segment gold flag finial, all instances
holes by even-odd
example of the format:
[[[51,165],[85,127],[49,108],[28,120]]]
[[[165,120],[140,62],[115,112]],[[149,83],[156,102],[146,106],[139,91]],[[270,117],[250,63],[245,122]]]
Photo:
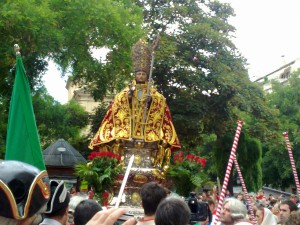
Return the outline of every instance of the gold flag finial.
[[[16,53],[17,56],[20,55],[20,48],[18,44],[14,44],[14,49]]]

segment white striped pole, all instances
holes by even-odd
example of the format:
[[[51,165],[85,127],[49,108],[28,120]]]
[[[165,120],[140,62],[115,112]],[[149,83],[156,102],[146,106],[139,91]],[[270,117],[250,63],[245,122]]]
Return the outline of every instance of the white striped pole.
[[[235,135],[231,151],[224,179],[221,193],[219,199],[218,205],[216,213],[216,217],[214,223],[214,225],[216,225],[219,220],[221,210],[225,196],[225,192],[226,192],[230,175],[233,163],[233,161],[235,158],[235,154],[238,144],[239,137],[241,132],[242,124],[243,126],[243,121],[239,120],[238,119],[238,124]]]
[[[236,158],[236,155],[234,160],[235,166],[237,170],[239,178],[241,182],[243,191],[248,205],[251,217],[251,220],[253,224],[257,224],[256,217],[255,217],[251,201],[248,194],[244,180],[239,166],[238,162]]]
[[[298,199],[300,199],[299,197],[300,193],[300,186],[298,177],[296,168],[294,160],[292,151],[288,135],[288,132],[284,132],[283,135],[285,138],[286,143],[289,156],[291,165],[292,167],[292,169],[294,176],[295,181],[298,194]]]

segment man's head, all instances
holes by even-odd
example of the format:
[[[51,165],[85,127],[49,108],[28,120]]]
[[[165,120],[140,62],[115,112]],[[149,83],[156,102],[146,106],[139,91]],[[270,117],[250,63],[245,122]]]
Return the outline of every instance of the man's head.
[[[158,206],[162,199],[164,199],[167,195],[165,188],[155,182],[150,182],[145,184],[144,184],[141,189],[141,195],[142,203],[144,210],[145,215],[150,216],[150,215],[154,215],[156,211]]]
[[[213,198],[209,198],[208,197],[207,202],[209,206],[209,208],[211,212],[212,214],[215,208],[216,204]]]
[[[87,199],[82,201],[76,206],[74,214],[74,223],[77,225],[84,225],[98,212],[102,210],[102,209],[101,205],[94,200],[90,199]]]
[[[244,197],[243,193],[239,193],[237,196],[237,199],[241,201],[245,200],[244,199]]]
[[[202,195],[202,201],[206,201],[207,199],[207,193],[206,192],[202,192],[201,197]]]
[[[275,215],[278,219],[280,215],[279,204],[280,203],[275,203],[271,210],[274,215]]]
[[[35,224],[39,223],[41,218],[40,215],[45,209],[50,196],[49,181],[48,175],[46,171],[41,171],[35,167],[26,163],[15,161],[6,161],[0,160],[0,203],[1,207],[0,214],[0,224],[20,224],[25,225],[35,223]]]
[[[300,211],[295,212],[291,213],[291,214],[287,220],[285,224],[286,225],[298,225],[300,220]]]
[[[296,195],[292,194],[289,199],[296,203],[297,202],[297,198]]]
[[[233,198],[229,198],[224,201],[223,207],[221,211],[220,217],[220,221],[225,225],[231,225],[241,220],[243,220],[247,219],[247,210],[245,205],[239,200]]]
[[[259,225],[262,224],[264,217],[264,206],[260,204],[257,204],[257,205],[254,211],[255,216],[257,221]]]
[[[137,84],[143,84],[147,82],[148,77],[146,73],[142,71],[139,71],[135,73],[135,79]]]
[[[256,202],[256,197],[255,196],[250,194],[249,196],[251,203],[255,204]]]
[[[75,195],[70,198],[69,207],[68,216],[68,220],[69,224],[73,224],[74,220],[74,213],[75,209],[80,202],[87,199],[88,196],[79,195]]]
[[[155,220],[155,224],[158,225],[188,225],[190,221],[190,214],[191,214],[190,210],[188,206],[184,201],[184,200],[178,197],[170,196],[161,201],[157,209]]]
[[[51,180],[50,183],[51,197],[47,205],[47,209],[45,213],[44,214],[46,218],[50,218],[58,220],[63,221],[62,225],[67,220],[68,216],[68,210],[70,199],[70,195],[64,185],[64,182],[62,181]]]
[[[296,211],[298,210],[297,205],[291,200],[284,200],[279,206],[280,215],[279,216],[279,223],[282,224],[280,223],[285,223],[291,214],[291,212]]]

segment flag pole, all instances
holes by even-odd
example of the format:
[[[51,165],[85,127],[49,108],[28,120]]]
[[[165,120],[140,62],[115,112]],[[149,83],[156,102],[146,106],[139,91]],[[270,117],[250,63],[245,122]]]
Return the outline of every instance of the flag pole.
[[[15,49],[16,56],[20,56],[21,55],[20,50],[20,48],[18,44],[14,44],[14,51]]]

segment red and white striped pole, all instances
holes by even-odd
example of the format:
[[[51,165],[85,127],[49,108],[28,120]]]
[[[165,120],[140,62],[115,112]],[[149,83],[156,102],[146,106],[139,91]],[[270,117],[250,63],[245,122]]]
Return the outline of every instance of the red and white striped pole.
[[[291,165],[292,167],[292,169],[294,176],[295,181],[298,194],[298,199],[300,199],[299,197],[300,193],[300,186],[298,177],[296,168],[293,156],[291,147],[288,135],[288,132],[284,132],[283,135],[285,138],[286,143],[289,156]]]
[[[257,224],[256,217],[255,217],[251,201],[248,194],[246,187],[241,171],[237,160],[235,156],[235,158],[234,161],[236,169],[237,169],[238,175],[241,182],[243,191],[247,202],[250,213],[252,223],[255,224]]]
[[[234,159],[235,159],[235,154],[238,144],[238,142],[241,131],[242,126],[244,122],[240,120],[238,120],[238,124],[235,135],[231,151],[224,179],[221,193],[219,199],[218,205],[215,218],[214,225],[216,225],[219,220],[221,210],[225,196],[225,193],[227,189],[228,183],[230,176],[231,171]]]

